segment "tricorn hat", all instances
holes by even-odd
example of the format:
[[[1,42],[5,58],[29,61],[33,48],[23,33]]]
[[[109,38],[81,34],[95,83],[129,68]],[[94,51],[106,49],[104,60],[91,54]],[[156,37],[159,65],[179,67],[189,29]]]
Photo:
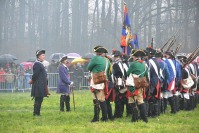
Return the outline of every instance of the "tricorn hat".
[[[163,57],[163,53],[160,51],[156,51],[155,56],[156,57]]]
[[[166,51],[165,54],[171,56],[169,57],[174,58],[174,56],[173,52],[169,51]]]
[[[156,49],[155,51],[152,47],[147,47],[146,50],[147,55],[154,55],[156,53]]]
[[[131,55],[134,56],[145,56],[146,54],[143,50],[139,49],[132,49],[131,51]]]
[[[121,56],[121,52],[117,50],[118,51],[116,51],[112,54],[114,57]]]
[[[95,48],[94,46],[94,50],[93,48],[94,52],[103,53],[108,53],[107,49],[102,46],[96,46]]]
[[[60,62],[62,62],[68,58],[65,54],[60,60]]]
[[[37,49],[36,54],[37,57],[42,54],[45,54],[45,50],[38,50]]]

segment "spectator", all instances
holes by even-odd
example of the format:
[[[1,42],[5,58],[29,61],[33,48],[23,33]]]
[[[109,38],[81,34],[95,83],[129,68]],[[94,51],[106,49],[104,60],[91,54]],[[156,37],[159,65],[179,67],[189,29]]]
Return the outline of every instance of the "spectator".
[[[6,88],[9,89],[13,89],[14,78],[14,74],[12,73],[11,69],[9,69],[5,76],[6,84]]]
[[[6,72],[4,70],[2,66],[0,69],[0,89],[5,89],[5,76]]]

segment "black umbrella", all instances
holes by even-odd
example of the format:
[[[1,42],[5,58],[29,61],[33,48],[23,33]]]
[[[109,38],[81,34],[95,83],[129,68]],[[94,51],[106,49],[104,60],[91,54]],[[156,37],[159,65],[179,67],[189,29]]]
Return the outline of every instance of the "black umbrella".
[[[10,60],[10,59],[13,60],[17,60],[17,59],[14,55],[8,54],[2,54],[4,55],[0,55],[1,58],[4,58]]]
[[[66,54],[62,53],[53,53],[54,54],[51,54],[50,58],[51,62],[53,59],[56,63],[57,62]]]
[[[92,53],[88,53],[84,55],[81,57],[85,59],[90,59],[96,55]]]
[[[0,57],[0,64],[2,64],[13,63],[14,61],[14,59],[10,58],[8,58]]]

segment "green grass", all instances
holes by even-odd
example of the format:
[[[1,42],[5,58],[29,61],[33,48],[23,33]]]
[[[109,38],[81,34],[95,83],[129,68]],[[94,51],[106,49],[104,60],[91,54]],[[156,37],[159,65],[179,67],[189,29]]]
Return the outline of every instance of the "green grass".
[[[90,91],[86,90],[79,90],[74,92],[75,94],[75,100],[76,108],[75,112],[73,109],[72,94],[71,97],[71,112],[59,112],[59,95],[54,92],[51,92],[51,96],[49,98],[45,98],[42,105],[41,113],[41,117],[32,117],[33,107],[33,100],[31,100],[30,93],[0,93],[0,133],[25,133],[29,132],[40,133],[63,133],[67,132],[74,133],[132,133],[134,132],[139,133],[145,133],[149,132],[156,133],[154,132],[163,133],[171,133],[175,132],[186,133],[197,133],[199,129],[199,106],[193,111],[180,111],[175,115],[169,114],[169,106],[166,113],[156,118],[149,118],[149,122],[147,124],[141,121],[135,123],[131,123],[131,117],[125,117],[125,113],[123,118],[112,121],[105,122],[89,123],[93,116],[93,108],[92,97]],[[112,102],[112,108],[114,105]]]

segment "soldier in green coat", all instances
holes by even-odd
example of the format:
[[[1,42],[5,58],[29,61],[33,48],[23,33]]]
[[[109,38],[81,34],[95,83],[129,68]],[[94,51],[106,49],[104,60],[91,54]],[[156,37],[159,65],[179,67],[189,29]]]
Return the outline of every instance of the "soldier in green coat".
[[[110,62],[104,57],[104,53],[108,53],[108,52],[104,47],[100,46],[96,46],[94,49],[94,52],[96,52],[96,56],[93,57],[87,67],[87,68],[91,73],[91,80],[90,82],[91,90],[93,94],[94,112],[94,117],[91,122],[95,122],[99,121],[99,116],[100,108],[102,111],[102,116],[101,120],[103,121],[107,121],[108,120],[107,113],[107,105],[105,99],[105,92],[104,87],[105,89],[105,83],[95,84],[94,84],[92,76],[94,72],[95,73],[105,71],[106,71],[107,75],[109,74],[107,73],[110,68]]]
[[[128,98],[129,103],[132,109],[132,120],[130,121],[134,122],[138,120],[138,113],[137,104],[140,111],[140,116],[143,121],[147,123],[148,121],[147,117],[146,106],[143,99],[143,92],[145,88],[136,88],[133,86],[128,86],[129,91],[134,94]],[[143,50],[135,49],[131,51],[131,55],[133,59],[133,60],[132,64],[131,62],[129,68],[127,72],[127,76],[129,76],[131,74],[136,77],[141,77],[148,76],[148,70],[143,60],[141,59],[145,54]]]

